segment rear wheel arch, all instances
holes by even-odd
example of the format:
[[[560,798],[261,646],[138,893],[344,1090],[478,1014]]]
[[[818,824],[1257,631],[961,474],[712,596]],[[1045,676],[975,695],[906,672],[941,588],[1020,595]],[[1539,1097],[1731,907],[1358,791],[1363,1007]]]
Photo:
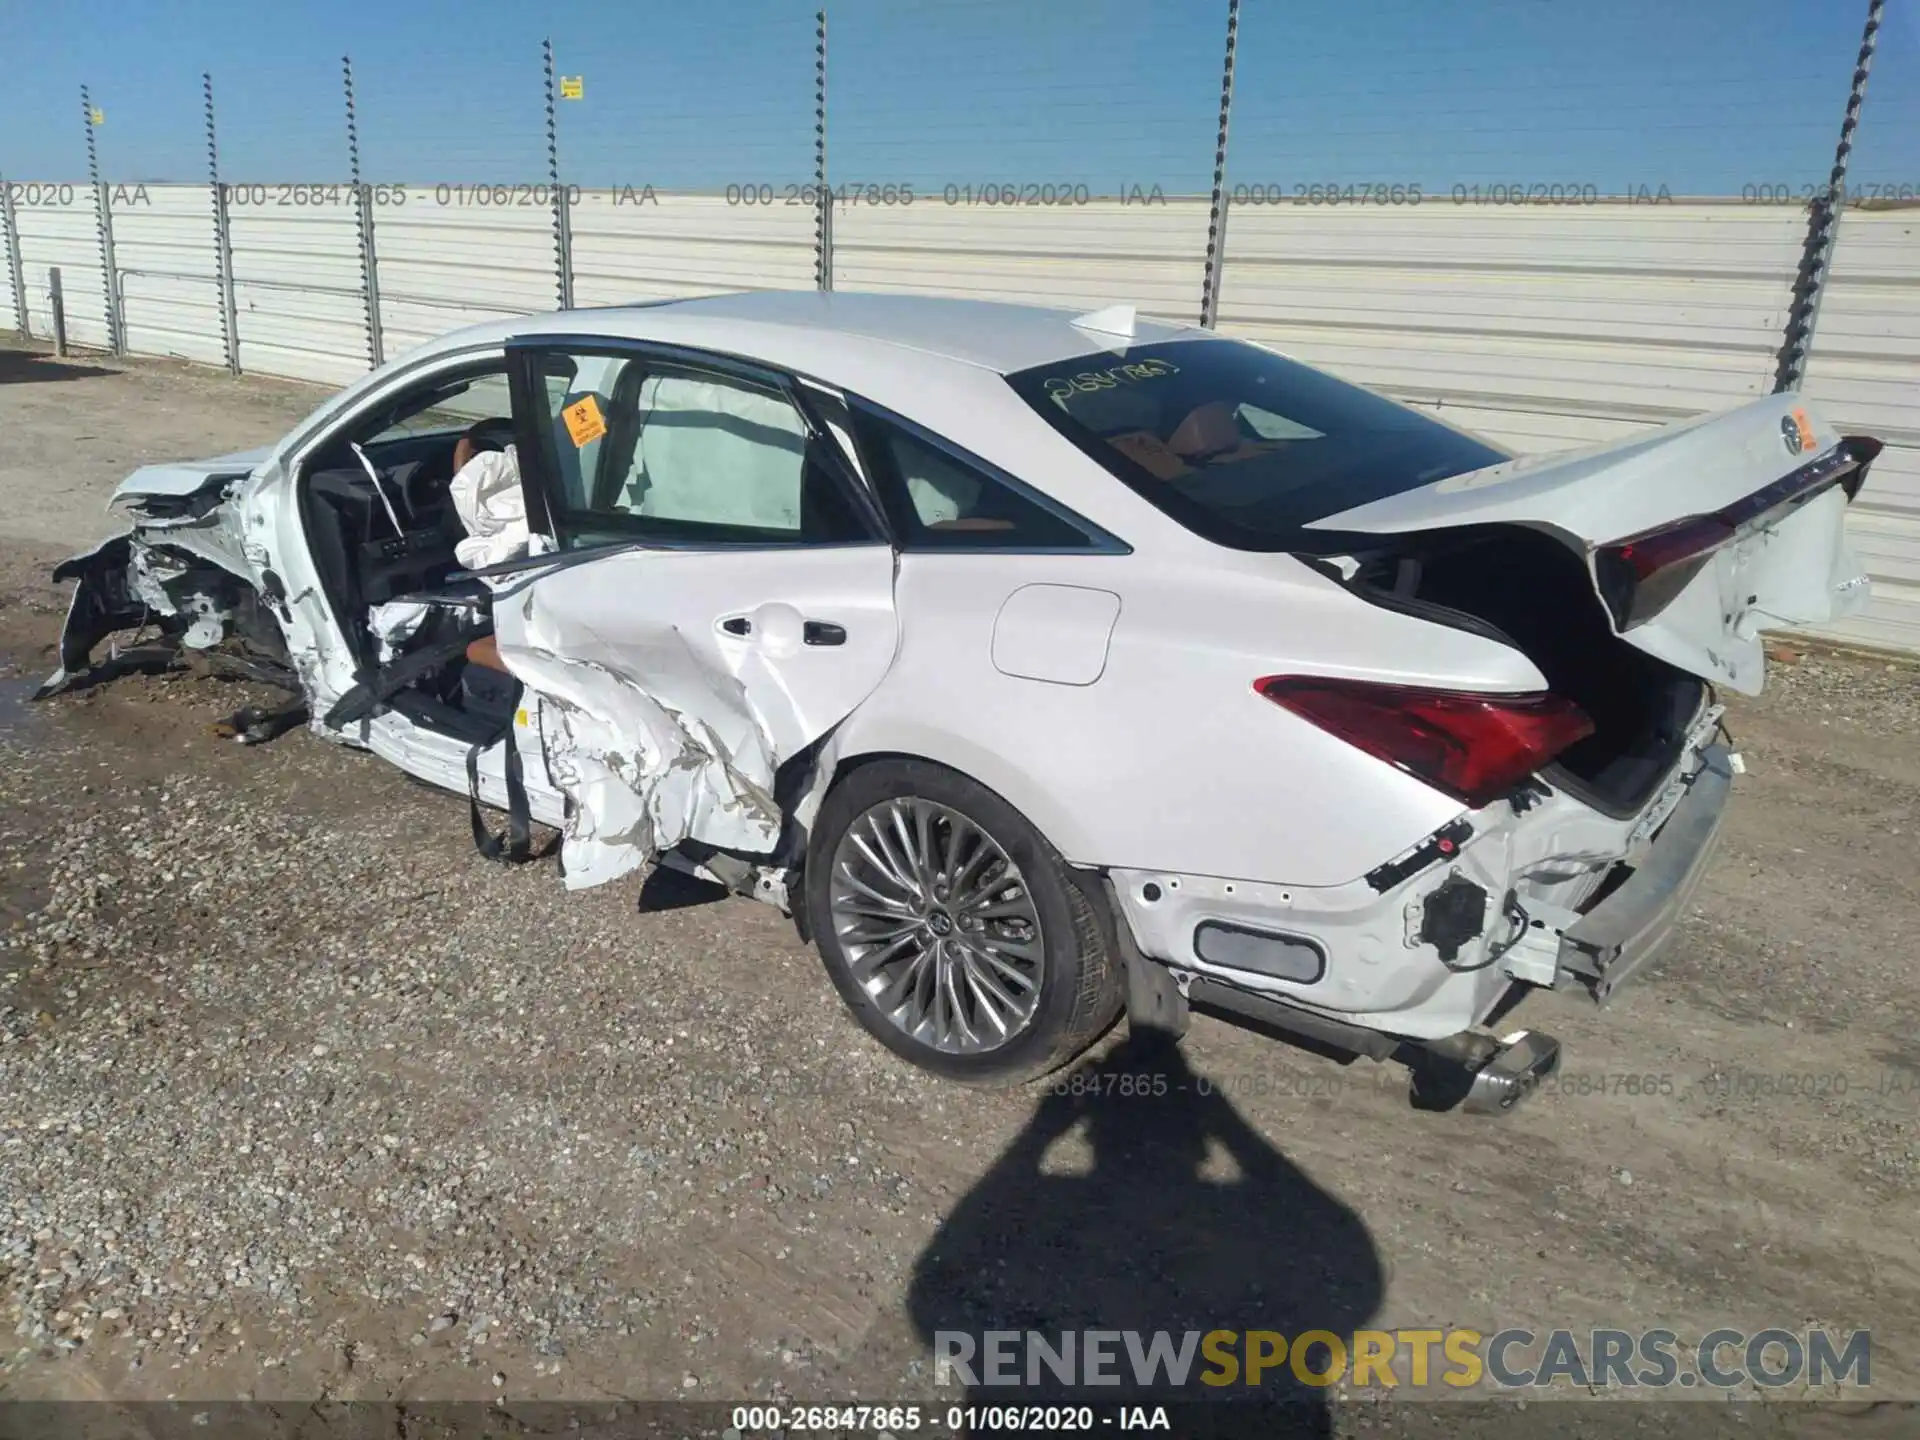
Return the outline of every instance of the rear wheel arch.
[[[922,1068],[959,1080],[987,1084],[1034,1079],[1073,1059],[1117,1018],[1124,1001],[1124,962],[1114,934],[1115,920],[1098,885],[1069,863],[1019,806],[975,777],[923,754],[866,750],[837,764],[808,836],[801,902],[796,908],[838,991],[863,1028],[893,1051]],[[888,1016],[895,1000],[876,1003],[855,972],[855,960],[836,925],[833,896],[836,848],[870,810],[900,801],[931,803],[978,827],[1018,869],[1012,877],[1033,903],[1044,957],[1037,1005],[1012,1038],[984,1051],[954,1054]],[[953,912],[956,927],[969,923],[956,888]],[[920,893],[947,895],[929,873]]]
[[[1101,863],[1068,798],[1056,792],[1043,776],[953,731],[920,725],[863,725],[858,711],[822,748],[822,773],[793,809],[809,833],[824,799],[862,767],[887,760],[922,761],[938,765],[984,787],[1014,809],[1071,865],[1080,866]]]

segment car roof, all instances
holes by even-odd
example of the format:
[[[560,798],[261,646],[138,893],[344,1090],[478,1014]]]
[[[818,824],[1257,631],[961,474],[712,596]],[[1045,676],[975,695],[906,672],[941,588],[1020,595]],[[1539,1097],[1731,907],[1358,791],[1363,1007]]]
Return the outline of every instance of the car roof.
[[[857,396],[949,440],[989,464],[1021,477],[1043,477],[1045,493],[1133,544],[1156,532],[1171,544],[1200,543],[1071,444],[1003,377],[1032,367],[1085,360],[1092,369],[1100,357],[1165,342],[1233,344],[1208,329],[1135,319],[1130,338],[1072,323],[1083,312],[961,299],[883,294],[762,291],[499,318],[437,337],[375,370],[337,395],[282,441],[274,454],[285,459],[373,392],[407,384],[409,375],[518,342],[559,347],[608,341],[652,343],[755,361]],[[1122,326],[1126,317],[1108,313],[1101,323]]]
[[[759,291],[553,313],[518,322],[518,332],[587,333],[698,343],[699,332],[710,325],[737,338],[743,329],[763,332],[768,360],[803,335],[815,345],[827,340],[844,355],[866,350],[875,359],[882,347],[900,347],[1003,374],[1113,348],[1205,337],[1207,332],[1159,321],[1137,319],[1130,342],[1078,327],[1072,322],[1080,312],[969,299],[855,292]]]

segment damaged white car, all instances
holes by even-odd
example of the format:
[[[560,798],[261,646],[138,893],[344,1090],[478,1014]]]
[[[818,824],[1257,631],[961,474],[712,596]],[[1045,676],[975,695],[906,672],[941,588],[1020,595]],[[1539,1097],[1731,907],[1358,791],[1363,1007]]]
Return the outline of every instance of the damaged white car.
[[[245,740],[300,723],[474,799],[475,838],[489,855],[526,857],[530,820],[560,828],[565,884],[591,886],[661,861],[793,913],[863,1026],[910,1061],[961,1080],[1031,1077],[1063,1063],[1119,1016],[1178,1034],[1196,1003],[1349,1052],[1411,1061],[1422,1083],[1480,1109],[1508,1107],[1558,1061],[1550,1037],[1495,1028],[1529,987],[1581,987],[1603,1002],[1665,939],[1707,862],[1734,770],[1713,689],[1760,690],[1763,630],[1823,622],[1865,599],[1842,523],[1879,443],[1835,434],[1788,394],[1582,452],[1517,460],[1466,433],[1257,346],[1110,310],[1086,316],[972,302],[810,293],[743,295],[524,318],[451,334],[370,374],[268,451],[139,470],[115,494],[134,528],[59,570],[77,583],[50,694],[95,669],[195,660],[282,683],[294,702],[233,721]],[[98,643],[125,629],[151,637],[93,661]],[[508,811],[497,836],[478,807]]]

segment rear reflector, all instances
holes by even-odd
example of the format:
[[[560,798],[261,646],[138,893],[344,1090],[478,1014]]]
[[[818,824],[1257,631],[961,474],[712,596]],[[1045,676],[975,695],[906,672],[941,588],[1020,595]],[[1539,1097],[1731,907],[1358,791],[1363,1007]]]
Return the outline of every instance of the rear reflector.
[[[1478,808],[1498,798],[1594,729],[1591,719],[1573,702],[1551,693],[1500,694],[1439,690],[1324,677],[1279,675],[1256,680],[1255,691],[1354,746]]]
[[[1326,971],[1325,955],[1318,943],[1305,937],[1263,931],[1209,920],[1196,927],[1193,938],[1194,951],[1203,960],[1222,967],[1304,984],[1318,982]]]

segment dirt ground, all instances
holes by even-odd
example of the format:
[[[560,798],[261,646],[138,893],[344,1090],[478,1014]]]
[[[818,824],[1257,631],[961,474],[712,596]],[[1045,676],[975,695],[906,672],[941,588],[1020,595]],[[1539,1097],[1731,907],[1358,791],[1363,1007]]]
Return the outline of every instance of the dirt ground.
[[[1072,1079],[1011,1092],[957,1089],[903,1067],[844,1016],[816,958],[775,911],[660,874],[569,896],[550,863],[506,870],[474,854],[462,800],[301,731],[251,750],[214,738],[210,724],[248,698],[241,686],[197,678],[134,678],[31,706],[65,605],[44,566],[104,531],[100,502],[134,463],[265,443],[313,404],[315,392],[155,364],[50,362],[0,350],[0,1311],[0,1396],[141,1399],[956,1400],[932,1373],[930,1335],[945,1328],[1472,1328],[1871,1329],[1874,1400],[1920,1400],[1920,690],[1920,669],[1883,658],[1805,653],[1729,717],[1748,769],[1695,911],[1659,966],[1602,1013],[1569,996],[1533,995],[1516,1018],[1563,1040],[1567,1069],[1548,1092],[1503,1121],[1411,1110],[1397,1068],[1336,1063],[1201,1016],[1180,1051],[1149,1064],[1166,1085],[1090,1087],[1134,1062],[1111,1041]],[[1344,1391],[1327,1398],[1339,1433],[1376,1433],[1397,1423]]]

